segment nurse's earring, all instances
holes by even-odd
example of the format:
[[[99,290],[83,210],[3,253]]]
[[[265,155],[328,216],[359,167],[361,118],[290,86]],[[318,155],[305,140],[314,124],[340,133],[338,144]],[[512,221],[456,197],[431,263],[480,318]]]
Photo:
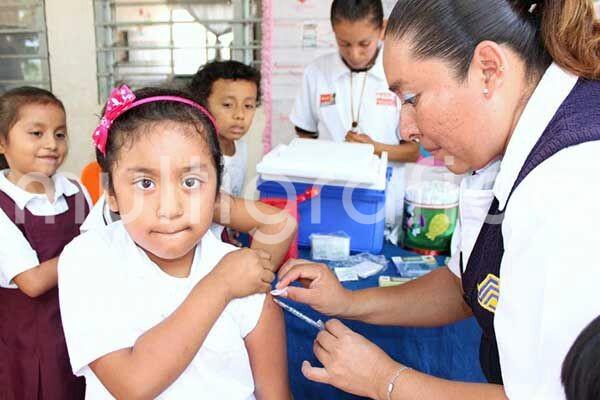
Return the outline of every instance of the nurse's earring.
[[[484,96],[487,98],[490,93],[488,86],[490,82],[489,78],[486,78],[484,82],[484,86],[485,84],[483,91]]]
[[[483,93],[485,97],[488,97],[490,93],[490,91],[487,85],[490,83],[490,78],[487,78],[487,76],[484,83],[486,86],[484,89],[483,88]],[[505,71],[505,67],[504,65],[500,65],[498,68],[498,70],[500,73],[504,73]]]
[[[419,135],[410,135],[409,137],[409,141],[413,143],[420,144],[420,140],[421,142]]]

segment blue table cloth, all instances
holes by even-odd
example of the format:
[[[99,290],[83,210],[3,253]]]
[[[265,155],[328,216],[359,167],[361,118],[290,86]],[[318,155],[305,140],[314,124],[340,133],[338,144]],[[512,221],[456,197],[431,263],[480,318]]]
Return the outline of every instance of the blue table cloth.
[[[480,367],[478,354],[481,331],[475,320],[471,318],[458,323],[439,328],[411,328],[375,326],[354,321],[342,321],[347,325],[379,346],[392,358],[419,371],[439,377],[448,379],[472,382],[486,382]],[[295,400],[312,400],[355,399],[361,398],[340,391],[330,386],[309,381],[301,373],[302,360],[308,360],[314,365],[320,365],[312,351],[313,341],[319,331],[285,311],[289,375],[291,387]],[[364,280],[344,283],[345,287],[354,290],[378,286],[378,275]],[[286,299],[284,301],[314,319],[326,321],[326,317],[306,306]],[[389,260],[395,255],[415,255],[390,244],[385,244],[383,253]],[[382,275],[398,276],[390,260],[387,270]],[[309,256],[308,251],[301,251],[301,256],[305,258]]]

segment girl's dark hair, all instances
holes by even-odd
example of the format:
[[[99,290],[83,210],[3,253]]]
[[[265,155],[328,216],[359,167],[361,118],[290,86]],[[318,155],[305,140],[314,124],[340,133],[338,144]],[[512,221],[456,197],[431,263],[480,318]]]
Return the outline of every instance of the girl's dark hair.
[[[247,81],[255,84],[257,89],[257,105],[261,100],[261,74],[257,69],[237,61],[216,61],[207,64],[200,68],[193,78],[188,88],[194,95],[207,102],[209,97],[212,93],[213,84],[220,79],[237,81],[238,80]]]
[[[530,78],[540,77],[552,61],[580,77],[591,79],[600,79],[600,21],[596,20],[593,0],[398,0],[388,22],[386,35],[397,40],[407,36],[412,43],[413,54],[421,58],[440,58],[454,67],[458,79],[465,80],[477,44],[485,40],[489,40],[508,46],[524,60]]]
[[[0,96],[0,136],[8,143],[8,133],[18,121],[20,117],[19,113],[22,107],[27,105],[36,104],[44,105],[49,104],[55,105],[65,111],[63,103],[53,94],[46,90],[34,87],[28,87],[26,86],[13,89],[6,92]],[[4,155],[0,154],[0,169],[5,169],[9,167]]]
[[[368,19],[376,28],[382,28],[384,23],[384,12],[382,2],[381,0],[334,0],[331,7],[331,24],[334,25],[339,22],[343,21],[356,22]]]
[[[130,146],[143,135],[148,134],[151,125],[167,121],[188,125],[194,129],[197,134],[203,138],[210,152],[217,176],[217,194],[220,188],[222,171],[221,152],[218,142],[216,129],[207,116],[199,110],[189,105],[173,101],[166,101],[160,100],[141,105],[133,108],[120,115],[113,123],[109,131],[106,147],[106,157],[96,148],[96,155],[97,161],[106,177],[105,185],[110,192],[114,192],[112,171],[124,147]],[[178,96],[199,103],[198,99],[188,93],[172,89],[156,88],[144,88],[134,92],[137,100],[158,96]]]
[[[596,317],[581,333],[569,351],[563,363],[561,378],[565,391],[567,400],[595,400],[600,399],[600,317]]]

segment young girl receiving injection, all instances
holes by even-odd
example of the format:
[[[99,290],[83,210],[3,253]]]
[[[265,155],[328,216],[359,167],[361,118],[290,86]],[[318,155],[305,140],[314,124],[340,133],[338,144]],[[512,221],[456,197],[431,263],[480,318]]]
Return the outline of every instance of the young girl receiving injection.
[[[120,214],[121,221],[84,233],[65,249],[59,261],[59,287],[65,334],[74,373],[86,377],[88,399],[134,398],[139,399],[229,399],[289,399],[283,321],[281,313],[271,299],[260,293],[268,292],[273,276],[267,254],[246,249],[234,251],[234,247],[219,241],[209,230],[220,184],[221,158],[214,121],[208,112],[187,94],[166,89],[144,89],[134,93],[122,86],[109,99],[101,124],[94,134],[98,161],[108,178],[107,199],[112,211]]]

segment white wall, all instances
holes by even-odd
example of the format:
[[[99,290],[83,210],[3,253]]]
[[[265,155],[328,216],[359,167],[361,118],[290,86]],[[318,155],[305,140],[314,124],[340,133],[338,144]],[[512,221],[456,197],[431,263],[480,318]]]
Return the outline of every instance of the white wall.
[[[98,119],[96,115],[101,110],[97,100],[96,65],[93,2],[78,0],[48,0],[46,4],[46,19],[47,23],[51,81],[53,92],[64,102],[67,112],[67,116],[70,139],[70,154],[62,169],[78,174],[84,165],[92,159],[93,154],[90,136]]]
[[[64,103],[66,107],[70,140],[70,154],[62,169],[78,175],[84,166],[95,158],[91,141],[91,134],[99,119],[98,115],[102,107],[98,102],[97,72],[95,46],[93,0],[46,0],[46,17],[48,33],[52,90]],[[262,156],[262,134],[265,122],[264,110],[258,109],[252,128],[246,137],[249,149],[249,162],[247,183],[255,176],[255,166]]]

